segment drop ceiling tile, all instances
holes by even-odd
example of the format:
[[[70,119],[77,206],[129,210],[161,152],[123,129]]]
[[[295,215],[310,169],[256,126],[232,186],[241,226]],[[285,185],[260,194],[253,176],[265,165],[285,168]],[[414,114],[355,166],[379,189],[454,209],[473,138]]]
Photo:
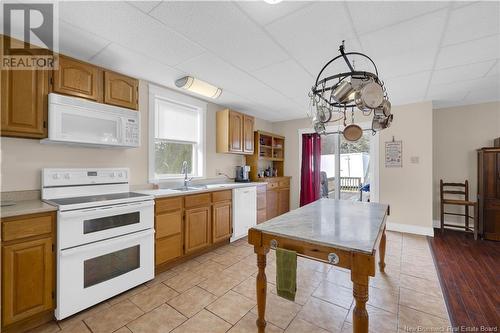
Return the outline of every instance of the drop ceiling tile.
[[[405,104],[413,102],[423,101],[424,99],[431,72],[429,71],[395,78],[386,79],[385,84],[388,94],[390,100],[393,105]]]
[[[448,6],[449,2],[433,1],[435,2],[421,1],[404,2],[386,1],[360,2],[356,1],[346,2],[352,18],[356,31],[361,34],[397,23],[406,21],[414,17],[429,13]]]
[[[285,60],[289,57],[260,27],[247,17],[243,11],[236,5],[230,2],[172,2],[164,2],[154,9],[150,14],[165,24],[214,53],[218,54],[222,58],[243,69],[250,70],[261,68],[270,64]]]
[[[88,60],[107,45],[111,42],[99,36],[76,27],[64,21],[59,21],[59,52],[81,60]]]
[[[436,69],[441,69],[461,65],[496,59],[500,58],[500,34],[488,37],[463,43],[451,45],[452,46],[443,47],[440,51],[436,63]]]
[[[469,94],[466,96],[465,101],[468,104],[473,104],[483,102],[496,101],[500,101],[500,76],[496,75],[498,76],[493,76],[484,78],[477,81],[474,85]]]
[[[338,55],[338,48],[342,41],[346,39],[346,49],[349,51],[360,51],[360,46],[356,39],[343,3],[339,2],[316,2],[265,27],[278,43],[279,43],[313,75],[316,75],[326,62]]]
[[[272,5],[263,1],[238,1],[237,4],[249,15],[257,22],[262,25],[266,25],[272,22],[288,15],[291,13],[296,11],[311,3],[306,1],[286,1],[282,2]]]
[[[433,85],[429,86],[429,91],[427,97],[432,100],[452,102],[455,101],[461,101],[466,105],[465,101],[474,99],[477,103],[482,98],[489,101],[496,96],[499,101],[500,99],[500,95],[498,92],[499,86],[498,77],[486,77],[472,80],[462,80],[447,84],[439,85]]]
[[[436,85],[452,83],[457,81],[464,80],[468,80],[480,78],[484,76],[492,67],[496,60],[490,60],[490,61],[453,67],[445,69],[435,71],[432,76],[431,85]]]
[[[366,54],[375,57],[379,57],[397,55],[401,52],[407,52],[411,50],[425,50],[436,53],[439,46],[440,39],[445,25],[447,10],[443,9],[433,13],[422,16],[369,33],[364,34],[360,36],[362,46]]]
[[[75,26],[131,49],[136,52],[142,53],[164,64],[174,65],[184,60],[201,54],[204,50],[142,12],[124,2],[111,1],[107,2],[59,2],[59,17]]]
[[[377,66],[380,78],[384,80],[396,77],[404,76],[418,72],[429,71],[432,69],[435,57],[435,50],[430,50],[425,48],[423,49],[402,51],[393,54],[382,56],[372,56],[369,54]]]
[[[144,12],[144,13],[148,13],[155,7],[162,2],[160,1],[127,1],[129,4]]]
[[[500,3],[495,1],[496,2],[479,2],[469,6],[459,8],[452,11],[442,45],[448,45],[484,37],[500,32]]]
[[[497,58],[496,63],[490,70],[487,74],[487,76],[496,76],[500,75],[500,59],[498,59]]]
[[[108,68],[127,75],[152,82],[161,85],[172,88],[175,88],[175,80],[185,75],[183,72],[163,64],[140,53],[134,52],[115,43],[111,44],[96,56],[92,59],[92,63]]]
[[[294,61],[292,59],[278,64],[275,64],[259,70],[252,73],[259,79],[279,91],[284,95],[295,101],[301,105],[307,105],[308,101],[308,94],[314,82],[314,78]]]

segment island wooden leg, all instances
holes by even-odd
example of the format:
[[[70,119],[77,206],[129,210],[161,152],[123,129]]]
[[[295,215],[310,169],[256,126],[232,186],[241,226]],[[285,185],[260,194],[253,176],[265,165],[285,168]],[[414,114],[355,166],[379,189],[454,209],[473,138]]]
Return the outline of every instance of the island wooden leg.
[[[366,275],[351,273],[351,279],[353,283],[353,294],[355,301],[355,306],[353,312],[353,333],[368,333],[368,313],[366,309],[366,303],[368,300],[368,276]]]
[[[266,257],[268,249],[260,249],[255,251],[257,254],[257,259],[258,273],[256,279],[256,290],[258,313],[258,318],[256,322],[258,329],[258,333],[264,333],[266,325],[265,316],[266,305],[267,287],[267,280],[265,272],[266,262]]]
[[[385,268],[385,261],[386,241],[386,231],[384,226],[384,230],[382,234],[381,239],[379,246],[379,266],[380,272],[384,272]]]

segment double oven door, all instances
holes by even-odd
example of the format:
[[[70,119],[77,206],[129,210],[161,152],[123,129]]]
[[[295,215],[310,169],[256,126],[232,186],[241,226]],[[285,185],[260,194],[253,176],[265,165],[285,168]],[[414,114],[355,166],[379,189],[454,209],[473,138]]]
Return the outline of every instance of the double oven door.
[[[59,212],[58,225],[58,247],[57,256],[58,260],[57,271],[57,308],[55,314],[58,320],[62,319],[147,281],[154,278],[154,257],[153,200],[143,202],[109,206],[80,210]]]

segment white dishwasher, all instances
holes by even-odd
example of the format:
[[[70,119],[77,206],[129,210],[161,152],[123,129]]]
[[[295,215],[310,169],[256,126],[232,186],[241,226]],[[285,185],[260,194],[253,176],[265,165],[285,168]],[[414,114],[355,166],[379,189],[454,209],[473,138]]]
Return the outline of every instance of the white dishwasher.
[[[248,186],[250,187],[236,188],[232,190],[232,206],[233,228],[233,234],[230,240],[232,242],[246,236],[250,228],[256,225],[257,218],[256,213],[256,186]]]

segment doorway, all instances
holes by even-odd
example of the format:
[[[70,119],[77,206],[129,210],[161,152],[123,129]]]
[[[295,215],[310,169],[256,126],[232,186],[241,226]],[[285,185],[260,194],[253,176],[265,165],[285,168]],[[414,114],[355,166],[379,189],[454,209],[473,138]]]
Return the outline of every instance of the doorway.
[[[322,181],[322,187],[321,196],[336,199],[356,201],[365,201],[378,202],[379,197],[378,192],[378,158],[379,134],[373,135],[371,131],[365,131],[361,139],[355,142],[349,142],[340,134],[330,134],[321,137],[321,161],[320,166]],[[299,131],[299,149],[301,150],[299,156],[302,156],[302,134],[315,132],[311,129],[303,129]],[[336,126],[327,128],[327,132],[338,132],[341,128]],[[371,129],[371,123],[359,124],[364,129]]]

